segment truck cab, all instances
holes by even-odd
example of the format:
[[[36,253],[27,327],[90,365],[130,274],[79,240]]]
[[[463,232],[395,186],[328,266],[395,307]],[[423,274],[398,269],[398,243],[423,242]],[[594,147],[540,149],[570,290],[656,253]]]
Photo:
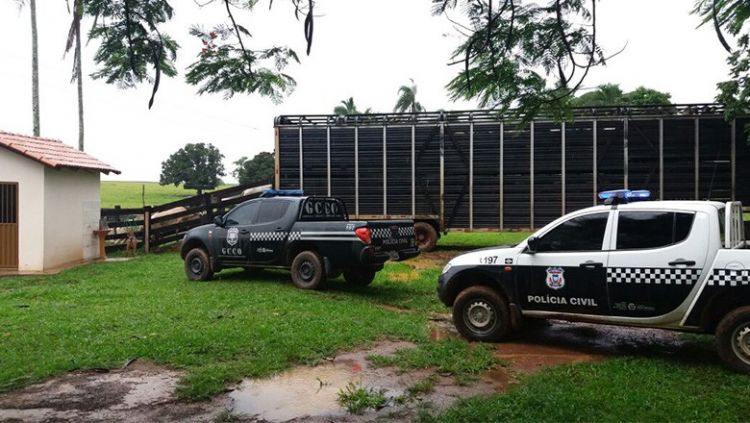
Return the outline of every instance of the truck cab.
[[[439,299],[453,308],[454,323],[465,337],[480,340],[498,340],[520,327],[523,320],[529,318],[558,319],[716,334],[721,357],[735,370],[750,373],[750,252],[746,249],[741,204],[704,201],[636,201],[643,193],[622,190],[602,193],[608,204],[580,210],[561,217],[538,231],[515,247],[478,250],[456,257],[445,266],[438,282]]]

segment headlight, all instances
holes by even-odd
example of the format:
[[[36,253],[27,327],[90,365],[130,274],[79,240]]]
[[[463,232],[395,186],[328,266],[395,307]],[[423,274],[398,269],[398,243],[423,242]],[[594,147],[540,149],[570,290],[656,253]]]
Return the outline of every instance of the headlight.
[[[452,266],[452,264],[450,262],[446,264],[442,270],[442,274],[444,274],[449,271],[449,270]]]

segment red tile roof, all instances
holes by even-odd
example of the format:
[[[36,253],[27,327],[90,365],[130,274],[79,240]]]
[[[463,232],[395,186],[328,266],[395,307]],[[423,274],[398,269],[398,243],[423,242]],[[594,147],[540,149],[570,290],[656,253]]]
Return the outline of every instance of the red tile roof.
[[[0,146],[21,154],[31,159],[53,168],[62,168],[89,169],[99,171],[106,174],[112,173],[120,174],[121,172],[102,162],[58,140],[38,137],[27,136],[0,131]]]

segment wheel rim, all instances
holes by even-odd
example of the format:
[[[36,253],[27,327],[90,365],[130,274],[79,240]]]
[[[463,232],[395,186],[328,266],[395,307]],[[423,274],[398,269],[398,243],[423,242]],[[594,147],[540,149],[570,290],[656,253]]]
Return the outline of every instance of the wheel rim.
[[[300,265],[298,272],[301,280],[307,283],[311,282],[314,278],[315,274],[315,268],[313,264],[309,261],[305,259]]]
[[[467,305],[464,309],[464,314],[465,320],[473,331],[479,333],[485,333],[491,331],[496,323],[496,313],[493,306],[489,302],[482,300],[474,300]]]
[[[203,269],[203,264],[202,260],[198,257],[195,257],[191,259],[190,264],[190,271],[194,274],[199,275],[202,273]]]
[[[750,323],[746,323],[737,327],[732,334],[732,347],[734,354],[746,364],[750,365]]]

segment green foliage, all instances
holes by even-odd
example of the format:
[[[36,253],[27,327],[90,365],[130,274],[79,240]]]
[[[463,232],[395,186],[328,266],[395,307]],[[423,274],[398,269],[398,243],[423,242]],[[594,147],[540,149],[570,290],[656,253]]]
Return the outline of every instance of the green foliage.
[[[571,105],[575,107],[621,106],[622,105],[644,106],[655,105],[670,105],[671,94],[662,92],[641,86],[630,92],[624,93],[618,84],[604,84],[599,86],[594,90],[576,97],[571,100]]]
[[[189,143],[169,157],[166,161],[162,162],[162,169],[160,180],[161,185],[173,184],[177,186],[183,184],[185,189],[196,189],[200,195],[203,190],[216,188],[221,182],[219,177],[225,175],[224,168],[222,162],[223,156],[216,147],[210,144],[199,143],[195,144]]]
[[[446,340],[438,342],[423,343],[416,348],[401,349],[391,356],[374,355],[366,357],[375,367],[386,367],[395,366],[402,370],[425,369],[434,368],[441,373],[450,373],[461,384],[474,380],[483,372],[499,364],[498,360],[493,356],[494,348],[491,344],[472,344],[459,340]]]
[[[275,162],[273,153],[267,152],[262,152],[257,154],[250,160],[243,156],[238,160],[234,162],[236,167],[233,172],[233,176],[238,179],[240,184],[244,184],[261,181],[271,181],[274,176]]]
[[[350,413],[355,414],[359,414],[368,409],[379,409],[386,405],[387,400],[384,389],[365,388],[350,381],[345,388],[340,389],[337,395],[337,401]]]
[[[153,105],[154,97],[159,87],[161,74],[172,77],[177,74],[175,67],[176,53],[179,46],[169,35],[161,32],[158,27],[172,18],[174,11],[167,0],[142,1],[130,0],[115,1],[105,0],[87,0],[85,4],[85,13],[95,17],[95,23],[89,34],[89,39],[99,39],[101,42],[93,58],[100,68],[90,76],[95,79],[103,79],[109,84],[116,84],[122,88],[130,88],[146,80],[153,83],[153,90],[149,104],[149,108]],[[153,68],[153,77],[148,76],[149,68]]]
[[[402,112],[416,113],[425,111],[425,108],[416,100],[417,90],[417,86],[412,78],[410,80],[411,84],[401,86],[398,91],[398,98],[394,110],[396,112]]]
[[[354,102],[353,97],[348,98],[350,99],[342,100],[339,105],[334,108],[333,113],[340,116],[359,114],[370,114],[372,109],[368,107],[364,112],[359,111],[356,106]]]
[[[438,380],[437,375],[433,374],[421,380],[416,382],[407,388],[406,394],[411,398],[418,397],[419,395],[428,394],[434,391],[434,387]]]
[[[726,106],[725,114],[728,121],[746,113],[750,110],[750,47],[749,36],[746,23],[750,15],[750,3],[744,0],[698,0],[693,13],[701,16],[703,20],[701,24],[712,23],[720,43],[729,53],[727,60],[730,70],[730,80],[719,82],[717,86],[719,90],[716,100]],[[724,34],[724,30],[735,39],[736,47],[731,47]],[[745,130],[750,143],[750,125],[746,125]]]
[[[235,33],[228,26],[217,26],[211,32],[206,32],[199,27],[191,28],[190,33],[204,41],[204,47],[197,60],[187,68],[186,81],[192,85],[201,85],[197,93],[224,93],[226,99],[238,93],[252,94],[256,92],[278,103],[294,89],[296,83],[293,78],[281,71],[292,61],[299,62],[298,56],[292,49],[284,47],[276,47],[260,50],[247,50],[242,43],[232,44],[227,41]],[[251,35],[243,27],[237,34]],[[215,45],[215,40],[220,40],[221,45]],[[237,35],[237,39],[241,41],[241,35]]]
[[[467,39],[454,51],[452,64],[463,65],[463,70],[446,86],[452,99],[477,100],[481,107],[497,108],[503,113],[515,107],[514,113],[526,122],[542,112],[559,119],[570,117],[570,98],[583,83],[591,67],[605,64],[605,58],[596,40],[596,1],[574,0],[558,0],[541,4],[517,1],[493,2],[477,2],[469,0],[433,0],[433,13],[444,14],[450,9],[459,9],[469,21]]]

